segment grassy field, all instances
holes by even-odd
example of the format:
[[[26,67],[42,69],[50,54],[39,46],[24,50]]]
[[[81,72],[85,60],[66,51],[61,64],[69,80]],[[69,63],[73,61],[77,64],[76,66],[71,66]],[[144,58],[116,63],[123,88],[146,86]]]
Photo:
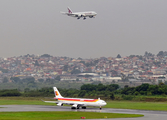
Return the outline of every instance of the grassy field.
[[[137,117],[141,117],[144,115],[128,114],[124,114],[110,113],[106,113],[90,112],[63,112],[57,111],[59,112],[0,112],[0,119],[7,120],[37,120],[44,120],[48,119],[50,120],[67,119],[80,119],[81,117],[85,117],[87,119],[92,119],[113,118],[124,118]]]
[[[35,97],[0,97],[0,105],[57,105],[55,104],[49,103],[51,104],[47,103],[46,103],[40,100],[45,98]]]
[[[152,110],[167,111],[167,102],[140,102],[124,101],[107,101],[107,105],[103,107],[106,108],[114,108],[127,109],[131,109],[148,110]],[[53,103],[46,103],[40,100],[45,98],[33,97],[0,97],[0,105],[57,105]],[[44,99],[47,100],[49,99]]]
[[[107,106],[106,104],[105,108],[115,108],[126,109],[130,109],[145,110],[154,110],[163,111],[167,111],[167,102],[141,102],[125,101],[107,101]]]

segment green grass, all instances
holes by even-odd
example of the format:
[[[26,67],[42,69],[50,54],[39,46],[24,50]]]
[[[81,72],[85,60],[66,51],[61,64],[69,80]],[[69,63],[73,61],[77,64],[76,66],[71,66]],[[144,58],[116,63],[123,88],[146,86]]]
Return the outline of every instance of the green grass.
[[[54,103],[47,103],[42,101],[41,99],[48,101],[56,101],[53,99],[47,99],[39,97],[0,97],[0,105],[45,105],[54,106],[58,106]]]
[[[0,105],[57,105],[53,103],[46,103],[40,100],[45,98],[35,97],[0,97]]]
[[[110,118],[124,118],[137,117],[141,117],[144,115],[130,114],[126,114],[110,113],[106,113],[90,112],[63,112],[57,111],[59,112],[1,112],[0,115],[0,119],[7,120],[37,120],[44,120],[48,119],[50,120],[67,119],[80,119],[81,117],[85,117],[87,119],[98,119],[107,118],[105,117]]]
[[[103,107],[106,108],[115,108],[126,109],[130,109],[147,110],[154,110],[163,111],[167,111],[167,102],[141,102],[125,101],[107,101],[107,105]],[[40,100],[45,98],[33,97],[0,97],[0,105],[52,105],[50,106],[55,105],[57,104],[51,103],[46,103]]]
[[[167,111],[167,103],[165,102],[140,102],[124,101],[107,101],[107,106],[106,104],[105,108],[115,108],[126,109],[130,109],[145,110],[154,110],[163,111]]]

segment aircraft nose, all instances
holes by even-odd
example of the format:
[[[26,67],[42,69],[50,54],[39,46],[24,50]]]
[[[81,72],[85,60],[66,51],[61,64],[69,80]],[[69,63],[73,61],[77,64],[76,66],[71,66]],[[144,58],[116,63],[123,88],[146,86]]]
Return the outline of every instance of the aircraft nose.
[[[104,107],[106,105],[108,104],[105,102],[102,103]]]

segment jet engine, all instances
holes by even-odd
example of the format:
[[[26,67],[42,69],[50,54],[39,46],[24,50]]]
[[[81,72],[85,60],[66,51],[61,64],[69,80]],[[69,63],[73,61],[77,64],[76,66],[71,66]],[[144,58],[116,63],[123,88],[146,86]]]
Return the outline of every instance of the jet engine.
[[[79,109],[79,106],[75,104],[73,105],[72,105],[71,109]]]
[[[81,14],[77,15],[74,16],[79,17],[76,19],[79,19],[84,16]]]
[[[77,108],[79,106],[75,104],[71,106]]]
[[[63,106],[63,104],[61,103],[56,104],[59,106]]]
[[[93,18],[95,16],[89,16],[89,18]]]

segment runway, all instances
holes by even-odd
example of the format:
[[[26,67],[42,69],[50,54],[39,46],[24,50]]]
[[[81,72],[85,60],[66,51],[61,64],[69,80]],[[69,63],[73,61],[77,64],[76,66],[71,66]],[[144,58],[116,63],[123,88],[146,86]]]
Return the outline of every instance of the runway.
[[[75,110],[71,110],[71,108],[70,107],[62,106],[64,107],[56,106],[52,106],[36,105],[0,105],[0,112],[11,112],[28,111],[80,111],[97,112],[114,113],[120,113],[137,114],[143,114],[144,116],[145,117],[133,118],[117,118],[115,119],[114,117],[114,120],[163,120],[167,118],[167,112],[163,111],[154,111],[138,110],[122,109],[118,109],[104,108],[101,110],[98,109],[100,108],[91,108]],[[103,120],[103,119],[97,119],[99,120]],[[105,118],[104,120],[107,120]],[[110,120],[112,120],[111,118]]]

